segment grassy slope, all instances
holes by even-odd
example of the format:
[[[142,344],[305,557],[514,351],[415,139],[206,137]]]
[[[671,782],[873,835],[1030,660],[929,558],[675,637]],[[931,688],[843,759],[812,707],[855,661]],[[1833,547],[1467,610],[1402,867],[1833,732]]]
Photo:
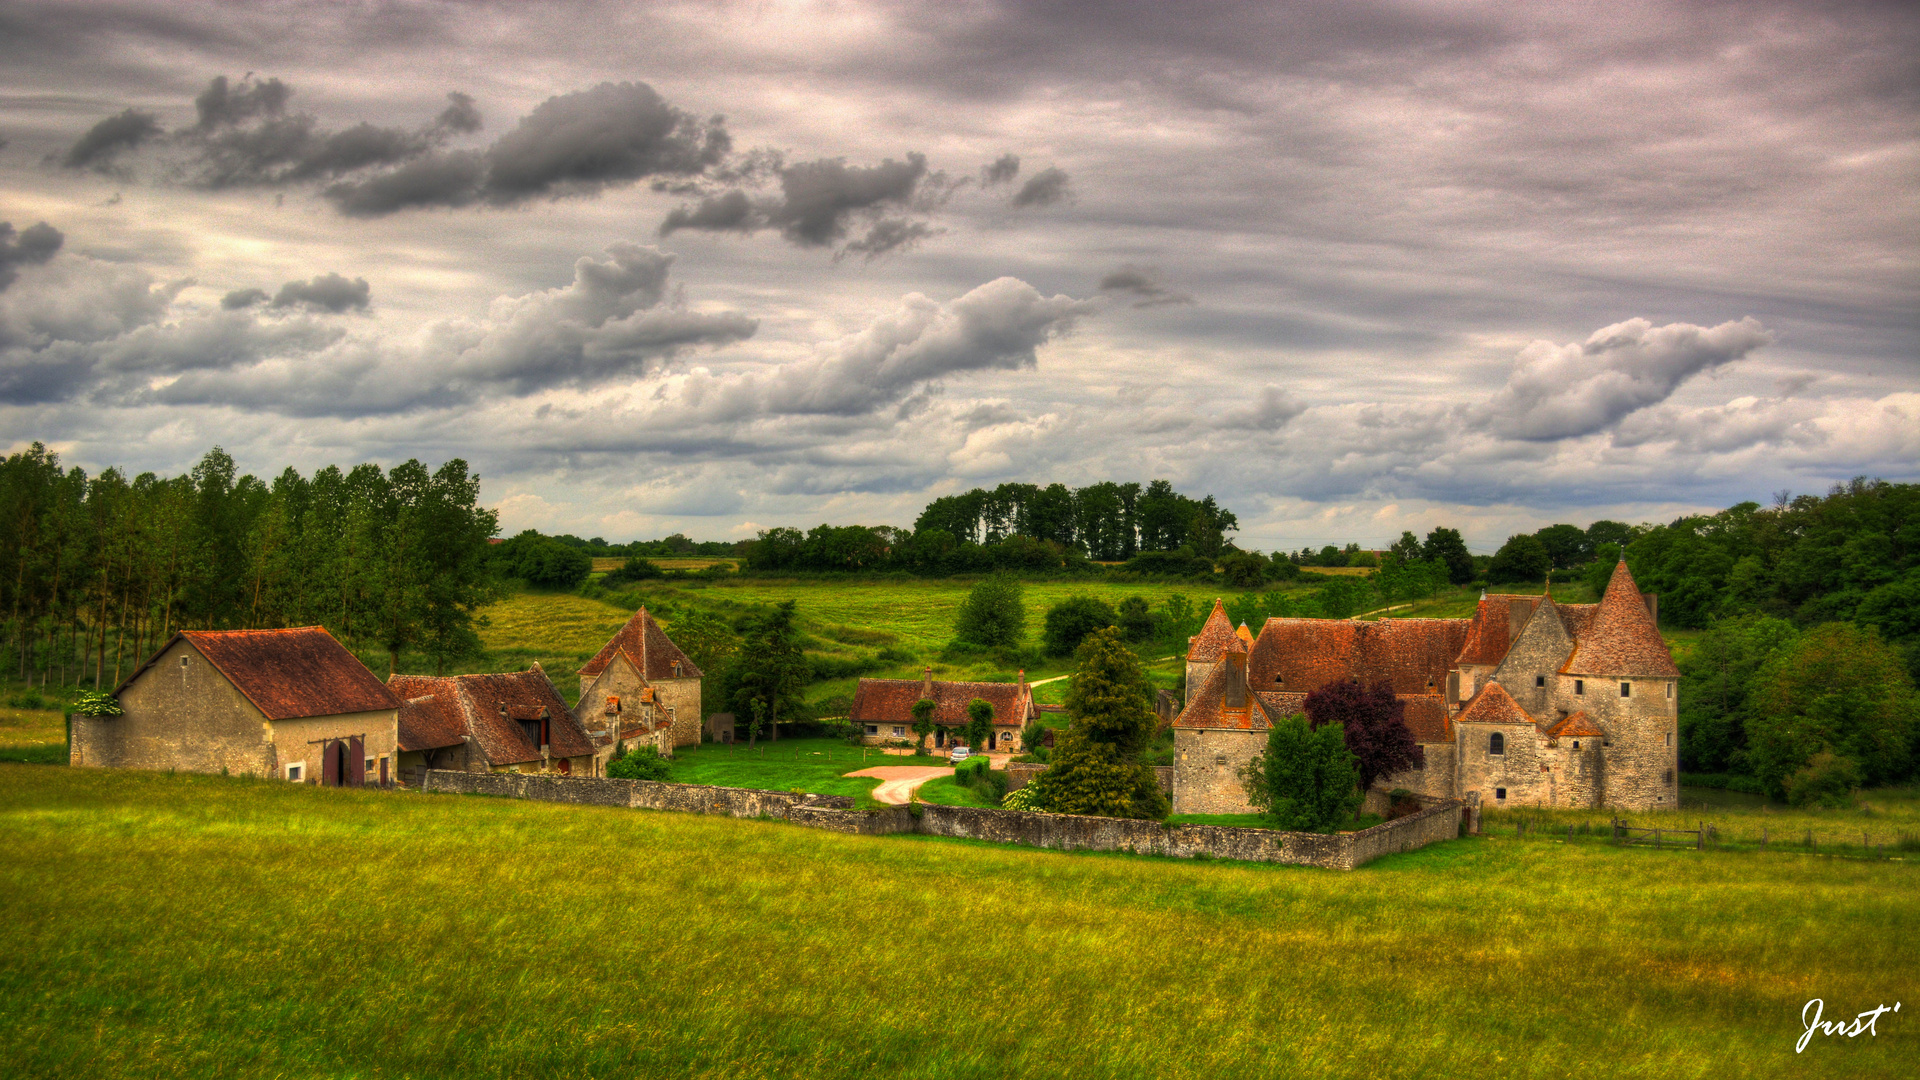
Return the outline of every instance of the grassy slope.
[[[234,779],[0,765],[0,914],[11,931],[0,969],[0,1035],[13,1076],[1144,1076],[1909,1076],[1920,1030],[1908,1015],[1883,1018],[1878,1039],[1822,1040],[1795,1057],[1801,1005],[1816,995],[1847,1014],[1901,997],[1920,961],[1912,926],[1920,865],[1775,854],[1648,852],[1494,839],[1462,841],[1383,860],[1354,873],[1059,853],[912,837],[859,838],[768,823],[482,799],[327,790]],[[966,963],[946,958],[964,938]]]

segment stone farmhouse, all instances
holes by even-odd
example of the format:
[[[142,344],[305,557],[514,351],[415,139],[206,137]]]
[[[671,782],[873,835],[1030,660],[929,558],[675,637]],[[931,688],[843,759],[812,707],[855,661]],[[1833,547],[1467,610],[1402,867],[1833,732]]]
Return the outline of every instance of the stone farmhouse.
[[[537,663],[526,672],[448,676],[390,675],[386,687],[403,703],[398,712],[399,765],[403,776],[411,777],[424,768],[479,772],[551,773],[586,776],[599,775],[606,756],[566,704],[555,686]]]
[[[1177,752],[1172,809],[1177,813],[1240,813],[1250,811],[1239,777],[1240,768],[1264,750],[1271,722],[1302,711],[1306,694],[1337,680],[1390,683],[1424,755],[1424,765],[1382,782],[1384,786],[1500,806],[1671,808],[1678,806],[1677,669],[1656,627],[1657,598],[1641,594],[1623,561],[1619,563],[1599,604],[1563,605],[1546,596],[1483,595],[1472,618],[1383,620],[1270,619],[1253,639],[1234,631],[1220,603],[1189,647],[1187,700],[1174,725]]]
[[[862,728],[862,742],[868,745],[885,745],[899,740],[918,741],[913,729],[912,705],[923,698],[935,701],[933,745],[942,748],[960,743],[957,730],[971,722],[966,708],[975,699],[987,700],[993,707],[992,731],[987,746],[972,749],[999,752],[1021,752],[1021,731],[1036,715],[1032,694],[1021,670],[1018,683],[971,682],[934,680],[930,665],[921,680],[860,679],[848,719]]]
[[[336,786],[390,785],[395,777],[400,701],[350,652],[320,626],[294,629],[178,632],[113,691],[124,716],[72,718],[71,765],[249,775]]]
[[[646,609],[642,606],[581,670],[580,715],[604,731],[610,723],[605,717],[624,717],[637,705],[644,707],[649,734],[661,717],[670,725],[669,745],[660,748],[669,757],[673,748],[698,744],[701,740],[701,670],[672,642]],[[637,718],[627,721],[637,727],[641,720]],[[610,755],[613,741],[605,746]]]

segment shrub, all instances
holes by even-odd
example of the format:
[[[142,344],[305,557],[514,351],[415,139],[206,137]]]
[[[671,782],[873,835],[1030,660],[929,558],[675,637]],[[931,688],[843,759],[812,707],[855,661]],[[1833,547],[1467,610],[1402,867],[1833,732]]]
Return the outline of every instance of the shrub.
[[[1044,641],[1046,650],[1052,656],[1070,656],[1084,639],[1094,631],[1117,625],[1118,617],[1113,607],[1102,600],[1086,596],[1072,596],[1049,609],[1045,617]]]
[[[1017,580],[1003,575],[995,575],[976,584],[960,606],[955,628],[955,641],[992,648],[1015,646],[1024,634],[1025,618],[1022,587]]]
[[[667,760],[661,757],[656,747],[649,744],[628,751],[610,761],[607,767],[607,775],[614,778],[641,780],[664,781],[670,777],[670,766]]]
[[[1045,808],[1040,801],[1038,788],[1031,782],[1021,788],[1007,792],[1001,800],[1002,808],[1032,812],[1044,812]]]
[[[106,716],[122,716],[123,711],[118,701],[112,694],[100,691],[90,691],[77,695],[70,710],[77,715],[101,717]],[[10,704],[17,708],[45,708],[48,704],[30,705],[21,705],[18,698]],[[38,694],[27,695],[37,700]]]
[[[603,586],[612,588],[633,582],[663,578],[663,573],[660,567],[648,560],[630,557],[621,567],[607,573],[600,581]]]
[[[1787,801],[1796,806],[1844,807],[1852,804],[1852,792],[1860,786],[1860,770],[1850,758],[1823,751],[1813,755],[1807,766],[1790,775],[1785,782]]]

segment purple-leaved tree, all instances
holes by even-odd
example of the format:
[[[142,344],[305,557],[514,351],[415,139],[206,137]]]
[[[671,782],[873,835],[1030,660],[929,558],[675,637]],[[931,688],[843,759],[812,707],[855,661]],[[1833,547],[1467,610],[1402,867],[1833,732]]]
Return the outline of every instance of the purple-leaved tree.
[[[1396,698],[1389,682],[1379,681],[1369,688],[1349,679],[1330,683],[1307,695],[1303,704],[1311,726],[1317,728],[1327,723],[1342,723],[1346,747],[1357,759],[1361,791],[1369,790],[1374,780],[1424,763],[1424,755],[1404,721],[1405,704]]]

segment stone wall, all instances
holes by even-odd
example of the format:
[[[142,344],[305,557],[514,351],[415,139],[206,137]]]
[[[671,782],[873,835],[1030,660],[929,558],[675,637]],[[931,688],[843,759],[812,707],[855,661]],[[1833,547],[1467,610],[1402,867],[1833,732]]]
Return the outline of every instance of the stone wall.
[[[1250,761],[1265,751],[1267,739],[1266,730],[1175,729],[1176,759],[1172,789],[1174,814],[1228,814],[1253,812],[1240,777],[1240,770]]]
[[[1420,744],[1425,762],[1422,767],[1405,770],[1379,781],[1388,789],[1403,788],[1425,796],[1444,798],[1455,797],[1456,769],[1456,746],[1450,743]]]
[[[804,826],[857,835],[908,833],[976,839],[1061,850],[1125,851],[1183,858],[1205,857],[1353,869],[1385,854],[1414,849],[1459,835],[1460,803],[1435,799],[1427,810],[1360,832],[1328,835],[1200,825],[1164,825],[1159,822],[1032,813],[1011,810],[931,805],[856,810],[850,798],[807,794],[629,780],[435,771],[426,774],[425,791],[481,794],[588,805],[637,808],[784,820]]]
[[[1008,790],[1017,790],[1048,769],[1049,765],[1042,763],[1010,763],[1005,768],[1009,779]],[[1162,791],[1170,795],[1173,791],[1175,768],[1171,766],[1152,766],[1155,778]]]

